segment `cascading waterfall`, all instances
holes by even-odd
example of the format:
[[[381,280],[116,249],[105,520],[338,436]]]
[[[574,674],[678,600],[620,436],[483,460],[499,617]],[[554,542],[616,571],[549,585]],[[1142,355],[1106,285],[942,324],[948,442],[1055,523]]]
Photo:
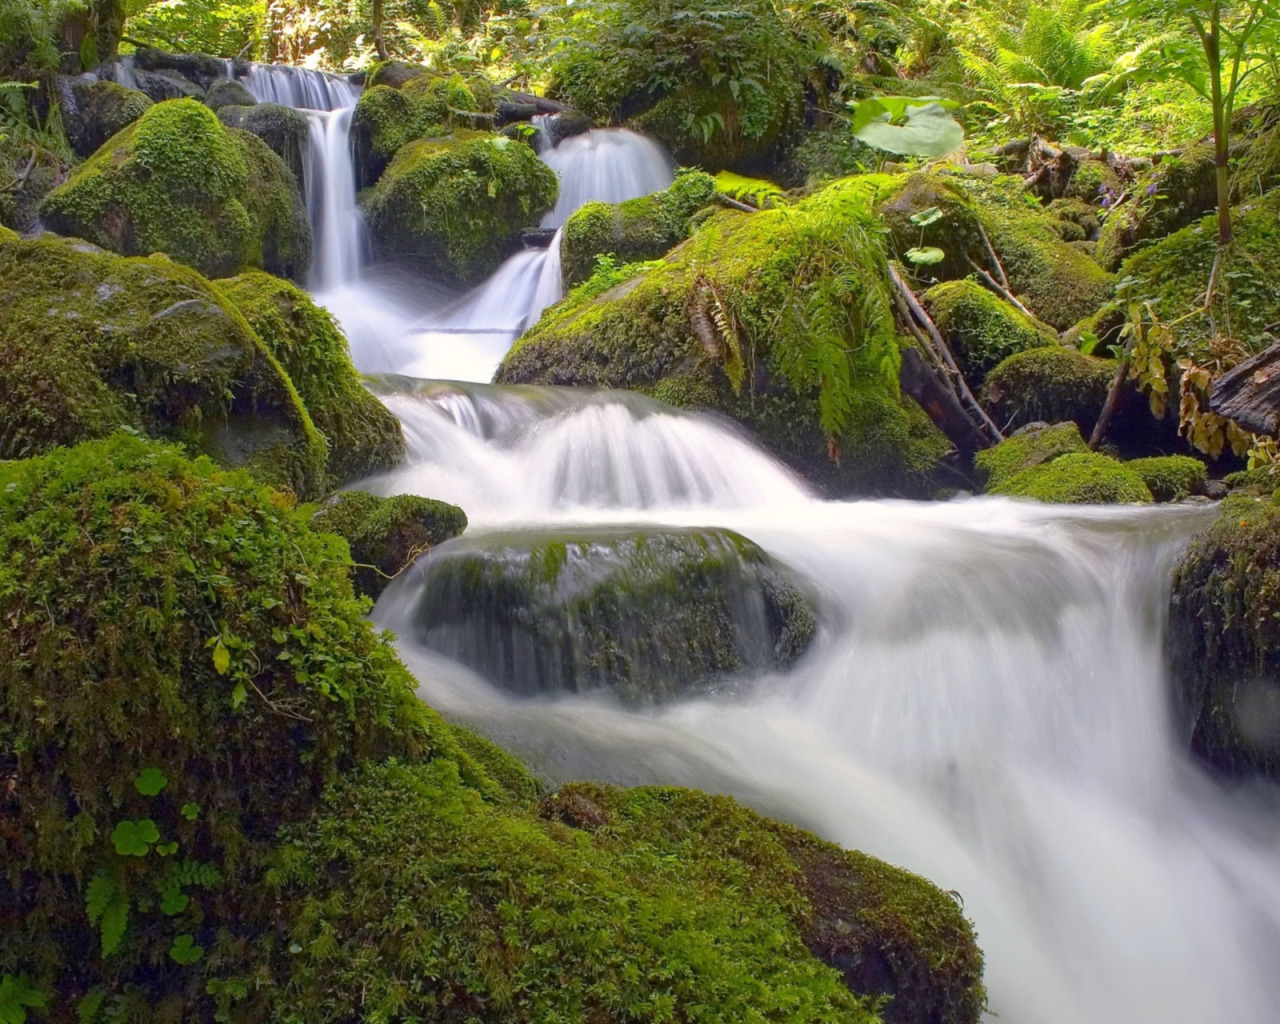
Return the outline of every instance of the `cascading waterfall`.
[[[544,228],[560,228],[576,210],[591,201],[617,203],[664,189],[672,183],[675,168],[672,159],[657,142],[625,129],[615,128],[591,131],[564,139],[558,146],[542,151],[542,158],[560,177],[560,190],[556,207],[541,221]]]
[[[740,531],[807,578],[820,595],[822,621],[816,646],[793,671],[749,681],[731,697],[694,699],[657,710],[629,711],[602,696],[519,701],[411,638],[425,570],[446,544],[382,595],[374,619],[396,632],[426,701],[482,729],[554,777],[691,785],[735,795],[760,809],[919,872],[962,897],[986,954],[992,1018],[1006,1024],[1200,1024],[1204,1021],[1272,1022],[1280,999],[1280,870],[1275,788],[1224,792],[1193,767],[1171,722],[1160,653],[1164,579],[1174,556],[1211,513],[1199,508],[1065,508],[987,499],[937,503],[822,501],[718,418],[673,412],[636,396],[551,389],[405,385],[385,397],[404,422],[411,455],[404,468],[367,483],[383,493],[423,493],[463,502],[471,521],[465,543],[610,524],[726,527]]]

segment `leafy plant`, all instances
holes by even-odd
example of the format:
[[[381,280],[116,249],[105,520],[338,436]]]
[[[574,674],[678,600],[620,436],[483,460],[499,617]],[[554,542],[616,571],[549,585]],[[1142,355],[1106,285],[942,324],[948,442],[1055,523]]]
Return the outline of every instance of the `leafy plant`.
[[[957,106],[956,102],[937,97],[876,96],[851,104],[853,111],[852,133],[861,141],[875,148],[895,154],[933,158],[942,157],[958,149],[964,142],[964,130],[949,112]]]
[[[3,974],[0,978],[0,1024],[25,1024],[28,1010],[43,1009],[46,1004],[46,995],[31,985],[25,975]]]

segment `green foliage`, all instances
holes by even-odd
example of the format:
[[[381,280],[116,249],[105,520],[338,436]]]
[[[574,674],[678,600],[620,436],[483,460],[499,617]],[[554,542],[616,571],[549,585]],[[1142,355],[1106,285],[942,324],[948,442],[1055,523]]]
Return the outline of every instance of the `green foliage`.
[[[162,0],[127,0],[128,32],[131,38],[168,50],[180,53],[198,52],[226,58],[255,56],[259,53],[269,4],[264,0],[184,0],[180,4]]]
[[[1045,502],[1072,504],[1151,503],[1152,497],[1142,479],[1115,459],[1091,452],[1065,454],[1044,464],[1027,470],[988,488],[988,493],[1029,498]]]
[[[1055,333],[1039,324],[976,282],[966,279],[942,283],[929,290],[923,297],[932,319],[949,342],[971,386],[978,387],[993,368],[1010,355],[1056,343]]]
[[[311,301],[303,291],[288,282],[261,272],[250,272],[218,283],[216,287],[244,317],[270,354],[284,367],[316,426],[328,440],[327,474],[329,488],[396,466],[404,456],[404,444],[399,423],[386,407],[365,388],[350,359],[348,344],[331,315]]]
[[[853,134],[862,142],[874,148],[895,154],[928,158],[938,158],[958,150],[964,141],[963,128],[947,110],[956,103],[934,97],[886,96],[880,95],[853,103]]]
[[[766,208],[784,201],[785,194],[781,188],[772,182],[764,179],[745,177],[729,171],[721,171],[714,176],[715,190],[731,198],[748,203],[758,208]]]
[[[43,1009],[47,1002],[45,994],[31,985],[25,976],[5,974],[0,976],[0,1024],[24,1024],[27,1019],[27,1011]]]
[[[1125,463],[1126,468],[1137,474],[1147,486],[1156,502],[1171,502],[1180,500],[1190,495],[1203,493],[1207,477],[1204,463],[1190,456],[1158,456],[1132,460]]]
[[[293,175],[256,135],[224,128],[212,111],[191,99],[152,105],[141,118],[112,138],[44,201],[43,214],[50,227],[128,256],[162,252],[213,277],[248,267],[259,267],[299,276],[310,262],[311,234]]]
[[[554,205],[559,185],[556,176],[527,146],[504,137],[458,129],[445,137],[415,140],[401,148],[365,204],[375,247],[387,255],[418,258],[422,266],[462,282],[477,281],[488,275],[517,244],[520,229],[537,223]]]
[[[978,453],[975,460],[978,469],[987,474],[989,487],[999,487],[1023,472],[1049,462],[1065,454],[1089,451],[1079,431],[1073,424],[1063,423],[1051,426],[1030,428],[1013,434],[997,445]]]

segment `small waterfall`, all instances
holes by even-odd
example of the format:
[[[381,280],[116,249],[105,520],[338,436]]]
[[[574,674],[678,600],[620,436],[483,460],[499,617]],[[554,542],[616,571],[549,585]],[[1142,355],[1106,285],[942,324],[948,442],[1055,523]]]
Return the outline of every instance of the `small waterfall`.
[[[139,87],[135,72],[136,57],[132,54],[119,57],[114,66],[114,81],[118,84],[127,88],[137,90]]]
[[[364,249],[365,224],[356,202],[355,176],[349,151],[348,134],[354,107],[350,105],[331,110],[307,110],[309,133],[304,165],[304,187],[314,239],[314,255],[309,284],[312,290],[319,291],[340,287],[354,281],[359,276]]]
[[[280,65],[254,64],[241,81],[258,102],[269,102],[299,109],[325,111],[354,106],[361,91],[345,77],[315,70]]]
[[[580,206],[592,201],[616,203],[666,189],[674,179],[674,162],[657,142],[625,129],[615,128],[595,130],[565,139],[557,146],[542,153],[542,158],[557,174],[560,180],[560,192],[556,207],[542,221],[543,228],[560,228]]]

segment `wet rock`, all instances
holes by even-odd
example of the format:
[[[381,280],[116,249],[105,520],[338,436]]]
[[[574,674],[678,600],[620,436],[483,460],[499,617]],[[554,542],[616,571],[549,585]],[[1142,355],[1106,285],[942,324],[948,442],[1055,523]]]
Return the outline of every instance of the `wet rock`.
[[[70,102],[63,101],[63,120],[72,149],[78,156],[88,157],[113,136],[143,116],[152,105],[151,99],[141,92],[118,85],[111,81],[75,79],[69,83]]]
[[[228,127],[244,130],[258,137],[281,158],[293,174],[296,182],[303,183],[304,155],[308,144],[309,128],[306,115],[295,109],[274,103],[257,103],[249,106],[232,105],[219,107],[216,112],[219,120]]]
[[[816,627],[815,608],[788,571],[745,537],[723,530],[614,531],[562,536],[489,537],[443,550],[426,563],[423,596],[418,612],[418,632],[426,644],[466,663],[505,689],[525,696],[608,689],[630,704],[658,702],[744,676],[785,669],[805,653]]]
[[[220,79],[213,82],[207,90],[205,101],[209,108],[216,111],[227,106],[240,106],[244,107],[253,106],[257,101],[250,91],[239,82],[233,79]]]

